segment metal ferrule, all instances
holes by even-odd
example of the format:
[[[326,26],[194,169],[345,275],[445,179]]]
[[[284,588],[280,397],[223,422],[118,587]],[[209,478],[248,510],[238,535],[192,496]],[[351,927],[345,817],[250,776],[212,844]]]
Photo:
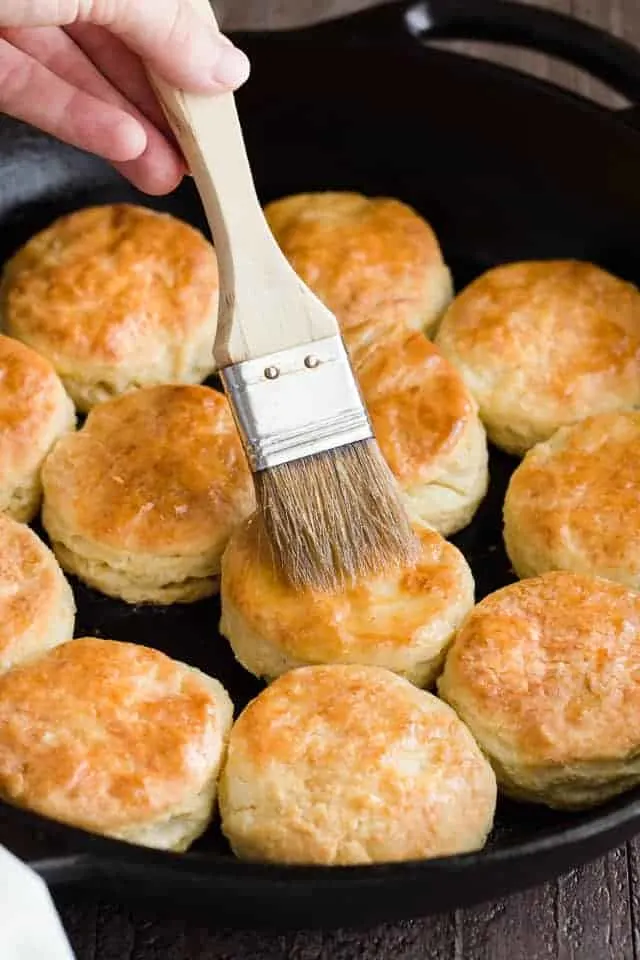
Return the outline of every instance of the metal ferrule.
[[[263,357],[228,366],[219,372],[229,399],[251,469],[256,472],[372,437],[372,428],[341,337],[335,336]]]

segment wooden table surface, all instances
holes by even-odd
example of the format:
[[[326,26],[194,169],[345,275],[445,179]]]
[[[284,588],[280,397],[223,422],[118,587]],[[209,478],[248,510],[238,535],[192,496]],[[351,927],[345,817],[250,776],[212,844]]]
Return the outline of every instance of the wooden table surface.
[[[640,954],[640,840],[619,849],[599,861],[538,889],[469,911],[361,932],[268,934],[198,929],[177,918],[161,920],[145,913],[105,904],[87,904],[62,907],[62,915],[79,960],[285,960],[353,960],[537,960],[635,960]],[[364,0],[215,0],[226,27],[278,26],[315,20],[372,5]],[[640,3],[636,0],[537,0],[542,5],[582,17],[640,44]],[[532,54],[490,51],[492,55],[598,98],[611,99],[602,87],[573,70]]]

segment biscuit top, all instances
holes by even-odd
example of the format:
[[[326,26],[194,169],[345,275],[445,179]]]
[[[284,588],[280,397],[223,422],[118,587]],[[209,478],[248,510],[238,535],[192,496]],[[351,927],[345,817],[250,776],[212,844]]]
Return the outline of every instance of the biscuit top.
[[[76,434],[63,438],[46,461],[43,472],[47,526],[54,522],[54,540],[60,532],[66,542],[75,536],[131,554],[184,555],[221,550],[234,526],[254,508],[253,484],[227,401],[224,396],[204,386],[168,385],[144,388],[99,405],[89,414],[85,426]]]
[[[49,631],[49,624],[59,616],[59,607],[63,594],[64,580],[55,558],[30,528],[5,516],[0,516],[0,661],[5,667],[12,662],[14,652],[20,652],[21,657],[29,653],[31,645],[28,640],[33,637],[33,647],[37,647]]]
[[[152,360],[178,344],[211,315],[218,288],[217,260],[212,246],[198,231],[176,218],[140,207],[123,204],[88,208],[59,219],[28,242],[6,266],[3,290],[5,321],[12,334],[44,352],[62,369],[67,361],[112,364],[140,355]]]
[[[584,562],[605,576],[607,570],[616,575],[623,571],[632,576],[640,570],[640,413],[602,414],[560,430],[547,442],[533,448],[513,475],[509,486],[508,500],[518,526],[539,552],[551,557],[571,555],[573,562]]]
[[[257,777],[272,764],[304,764],[318,771],[319,776],[337,766],[355,772],[359,768],[373,770],[390,766],[388,788],[392,787],[394,750],[405,748],[422,752],[420,765],[426,769],[431,765],[451,765],[451,769],[459,771],[465,760],[464,747],[472,742],[470,735],[460,742],[459,731],[463,727],[453,711],[435,698],[382,668],[358,665],[328,665],[301,668],[289,672],[272,683],[245,709],[236,723],[233,735],[233,752],[242,751],[254,764]]]
[[[257,520],[252,518],[234,533],[222,560],[223,599],[237,608],[245,621],[259,636],[269,639],[291,658],[306,662],[357,661],[361,657],[370,658],[407,647],[424,632],[426,639],[432,631],[441,647],[443,626],[467,611],[473,603],[473,579],[462,554],[433,530],[421,525],[415,528],[422,549],[414,566],[386,571],[384,575],[357,583],[336,593],[294,590],[275,570]]]
[[[433,344],[421,333],[415,332],[373,345],[361,354],[357,369],[357,375],[379,445],[388,464],[403,488],[430,481],[439,471],[441,462],[455,447],[471,420],[475,422],[477,407],[461,377]]]
[[[476,373],[478,390],[487,404],[504,391],[514,391],[526,398],[530,393],[540,411],[563,409],[565,423],[577,412],[581,417],[600,410],[608,401],[614,404],[640,401],[640,294],[637,289],[592,264],[572,261],[542,261],[510,264],[488,271],[459,295],[445,315],[436,339],[448,356],[456,356]]]
[[[371,859],[401,860],[412,856],[445,854],[479,845],[490,824],[496,792],[494,776],[468,730],[445,704],[385,670],[373,667],[333,665],[302,668],[281,676],[244,710],[232,731],[221,790],[225,828],[235,813],[244,823],[243,843],[250,851],[255,845],[263,857],[294,862],[365,862]]]
[[[60,430],[61,420],[61,409],[70,404],[63,387],[51,364],[28,347],[8,337],[0,335],[0,469],[3,481],[14,476],[35,470]],[[70,411],[68,420],[72,419]]]
[[[348,343],[364,324],[370,330],[372,339],[377,339],[385,331],[408,324],[415,328],[428,319],[433,299],[433,274],[440,274],[445,267],[437,238],[428,223],[408,206],[395,199],[381,198],[369,199],[359,194],[330,192],[291,196],[269,204],[265,212],[274,236],[297,273],[337,317]]]
[[[94,638],[73,640],[0,677],[0,793],[12,801],[55,819],[67,820],[86,829],[112,832],[161,819],[182,803],[187,793],[198,793],[206,786],[210,776],[212,755],[218,754],[226,723],[214,692],[197,673],[154,650],[135,645]]]
[[[640,743],[640,595],[608,581],[564,572],[553,572],[505,587],[482,601],[470,615],[451,648],[439,686],[440,693],[470,725],[482,743],[495,756],[511,755],[518,764],[537,766],[617,759],[637,750]]]

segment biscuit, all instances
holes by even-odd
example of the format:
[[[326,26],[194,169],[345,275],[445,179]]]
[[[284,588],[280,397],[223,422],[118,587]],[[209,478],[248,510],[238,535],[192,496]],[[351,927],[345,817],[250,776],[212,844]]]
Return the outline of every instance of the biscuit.
[[[504,537],[508,555],[518,576],[527,577],[553,570],[566,570],[610,579],[640,591],[640,413],[599,414],[573,426],[560,429],[550,440],[533,448],[512,476],[504,506]]]
[[[223,687],[215,680],[150,648],[102,639],[75,639],[0,676],[0,797],[11,804],[88,831],[155,848],[183,851],[207,828],[215,805],[218,775],[232,721],[233,706]]]
[[[242,713],[231,732],[227,757],[220,780],[219,797],[223,831],[237,856],[247,860],[331,865],[366,864],[444,856],[481,849],[492,826],[496,797],[495,776],[466,728],[446,705],[390,672],[375,667],[331,666],[301,668],[285,675],[259,695]]]
[[[569,261],[515,263],[493,269],[474,282],[458,296],[442,320],[435,342],[460,372],[476,398],[490,440],[509,453],[521,455],[537,443],[548,439],[559,428],[596,414],[634,408],[640,404],[640,294],[635,287],[588,263]]]
[[[74,635],[75,605],[72,591],[52,553],[30,528],[6,516],[0,516],[0,671],[3,672],[18,663],[68,640]]]
[[[332,593],[294,590],[275,569],[258,521],[253,517],[233,534],[223,558],[221,591],[222,603],[221,633],[228,639],[239,662],[252,673],[270,680],[289,670],[307,664],[337,663],[368,664],[387,668],[424,687],[432,683],[441,667],[447,647],[474,602],[474,580],[464,556],[432,529],[415,526],[421,550],[413,567],[395,569]]]
[[[387,334],[405,327],[431,332],[451,300],[453,292],[451,274],[444,261],[438,241],[431,227],[417,212],[398,200],[386,198],[368,198],[356,193],[327,192],[296,195],[273,202],[265,208],[267,219],[277,241],[297,273],[336,316],[352,354],[357,354],[359,346],[384,339]]]
[[[0,335],[0,514],[6,514],[19,521],[30,522],[39,510],[42,492],[40,472],[43,460],[57,440],[75,427],[75,413],[73,405],[50,363],[27,347],[7,337]]]
[[[6,265],[0,296],[0,310],[4,331],[29,345],[51,361],[79,410],[86,412],[100,402],[144,385],[174,382],[198,383],[214,371],[212,352],[217,322],[218,279],[217,260],[212,246],[197,230],[173,217],[141,207],[123,204],[88,208],[65,216],[31,239]]]
[[[565,572],[552,572],[505,587],[483,600],[469,617],[451,647],[438,687],[440,696],[453,707],[472,732],[496,772],[499,788],[514,798],[544,804],[554,808],[579,809],[592,807],[640,783],[640,595],[606,580]]]
[[[133,603],[153,602],[159,604],[194,601],[217,592],[222,552],[234,527],[255,509],[252,480],[228,404],[222,395],[204,386],[169,385],[143,388],[95,407],[82,430],[60,441],[43,466],[43,522],[62,567],[105,594]]]
[[[356,373],[381,451],[397,480],[412,515],[432,526],[446,537],[469,525],[489,486],[487,436],[478,415],[477,405],[458,373],[431,343],[421,333],[409,333],[372,346],[361,353]]]

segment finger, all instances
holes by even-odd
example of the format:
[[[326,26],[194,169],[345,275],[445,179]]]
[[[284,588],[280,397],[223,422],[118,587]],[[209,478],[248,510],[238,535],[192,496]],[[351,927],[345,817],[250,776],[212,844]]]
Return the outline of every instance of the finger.
[[[113,164],[120,174],[141,192],[154,196],[161,196],[171,193],[178,187],[186,172],[186,167],[179,157],[171,166],[161,158],[155,150],[143,154],[140,158],[127,162]]]
[[[13,45],[73,86],[134,116],[143,127],[147,140],[147,145],[143,154],[137,158],[124,164],[116,164],[121,173],[143,191],[154,194],[168,193],[177,186],[185,172],[184,164],[179,153],[157,129],[153,123],[123,96],[99,71],[84,53],[61,28],[42,28],[3,30],[5,38]]]
[[[126,162],[138,158],[147,148],[146,132],[140,122],[122,109],[81,91],[0,37],[0,109],[13,117],[27,122],[75,146],[98,154],[113,162]]]
[[[147,74],[139,57],[127,47],[125,43],[106,29],[89,23],[77,23],[66,28],[66,32],[101,73],[160,130],[170,136],[170,129],[156,96],[148,80]]]
[[[199,15],[188,0],[155,0],[151,3],[129,0],[20,0],[0,0],[0,22],[7,26],[37,26],[54,25],[67,26],[77,22],[87,22],[105,27],[117,35],[171,83],[195,91],[234,90],[248,78],[249,62],[245,55],[222,37],[215,25]]]

